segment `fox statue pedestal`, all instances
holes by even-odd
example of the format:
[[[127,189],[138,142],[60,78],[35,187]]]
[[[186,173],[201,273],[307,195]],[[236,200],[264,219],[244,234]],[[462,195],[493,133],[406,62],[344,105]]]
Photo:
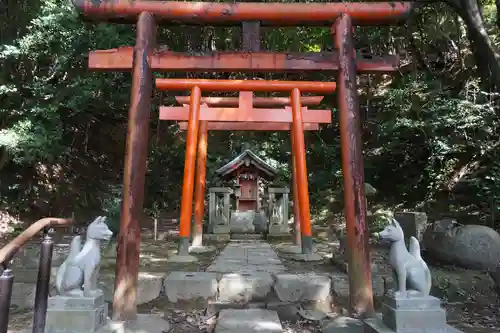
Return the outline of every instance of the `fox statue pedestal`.
[[[92,333],[96,332],[103,327],[107,323],[108,313],[108,306],[104,299],[104,294],[89,297],[54,296],[49,298],[48,303],[46,326],[45,333]]]
[[[59,268],[56,278],[56,286],[59,296],[49,297],[46,321],[45,333],[112,333],[116,332],[125,333],[157,333],[170,330],[169,323],[158,317],[146,315],[138,315],[133,322],[117,322],[108,319],[108,306],[105,302],[103,292],[97,288],[97,281],[99,274],[99,266],[101,258],[100,247],[100,241],[110,240],[112,233],[105,222],[107,217],[98,217],[88,226],[85,243],[82,248],[80,235],[75,236],[72,240],[68,257]]]
[[[405,296],[398,293],[394,293],[385,296],[382,306],[382,323],[393,332],[400,333],[444,333],[461,332],[446,323],[446,313],[445,309],[441,308],[441,304],[440,299],[429,295],[423,295],[415,291],[409,290]]]
[[[382,321],[372,318],[365,320],[365,333],[371,332],[386,333],[454,333],[459,331],[446,323],[446,311],[442,308],[439,299],[429,295],[432,284],[430,270],[421,256],[419,241],[414,237],[410,237],[408,250],[405,244],[403,230],[397,220],[393,219],[378,236],[382,239],[390,243],[389,262],[393,272],[395,287],[395,291],[386,294],[382,307]]]

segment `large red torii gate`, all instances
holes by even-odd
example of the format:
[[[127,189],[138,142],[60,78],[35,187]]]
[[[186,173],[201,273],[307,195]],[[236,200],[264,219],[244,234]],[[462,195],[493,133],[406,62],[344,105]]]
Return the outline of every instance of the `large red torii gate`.
[[[230,71],[253,72],[322,71],[337,71],[337,88],[344,182],[345,212],[347,227],[350,297],[350,311],[360,314],[370,313],[373,308],[370,261],[366,223],[366,210],[359,110],[356,86],[356,71],[371,72],[389,72],[398,70],[398,61],[393,57],[366,59],[356,59],[353,41],[353,25],[377,25],[401,22],[408,17],[413,7],[411,2],[325,3],[238,3],[186,2],[139,0],[73,0],[74,6],[85,19],[137,25],[136,44],[134,48],[90,52],[89,57],[89,68],[104,70],[132,70],[132,82],[124,176],[123,200],[116,267],[116,289],[113,306],[114,318],[126,320],[135,318],[137,313],[136,299],[140,244],[140,234],[139,221],[142,215],[147,153],[148,123],[153,85],[152,70],[169,71]],[[279,26],[331,26],[337,52],[328,54],[264,53],[218,53],[201,56],[187,55],[175,52],[162,52],[156,48],[156,23],[182,23],[190,24],[233,25],[250,21],[259,22],[264,25]]]

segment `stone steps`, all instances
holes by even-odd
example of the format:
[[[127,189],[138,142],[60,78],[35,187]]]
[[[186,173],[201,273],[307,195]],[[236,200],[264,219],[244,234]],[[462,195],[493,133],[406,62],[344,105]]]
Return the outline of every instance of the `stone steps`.
[[[328,308],[331,303],[332,280],[328,274],[305,273],[297,274],[288,273],[285,267],[270,245],[264,242],[230,242],[208,268],[206,272],[172,272],[165,279],[164,288],[170,303],[187,302],[201,299],[205,300],[209,306],[210,311],[217,312],[223,309],[250,309],[255,308],[271,310],[304,304],[321,304],[321,308]]]
[[[243,310],[237,309],[227,309],[220,312],[215,328],[215,333],[275,333],[281,333],[283,329],[281,322],[276,311],[261,309],[247,309]]]

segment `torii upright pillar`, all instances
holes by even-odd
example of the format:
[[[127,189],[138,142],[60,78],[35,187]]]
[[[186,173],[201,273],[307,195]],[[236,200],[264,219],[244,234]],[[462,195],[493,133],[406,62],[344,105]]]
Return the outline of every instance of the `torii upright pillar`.
[[[115,291],[113,303],[113,318],[119,320],[135,320],[137,315],[137,307],[136,303],[140,253],[140,221],[143,216],[144,189],[148,148],[149,114],[150,116],[153,79],[149,61],[147,56],[155,46],[156,32],[156,26],[153,14],[143,11],[138,17],[135,50],[133,60],[132,84],[128,122],[128,129],[123,180],[123,197],[120,220],[120,229],[118,239],[116,266]]]
[[[350,309],[353,314],[364,316],[373,314],[373,298],[370,253],[368,244],[369,238],[366,220],[366,203],[364,189],[364,174],[360,116],[357,91],[355,53],[353,41],[353,27],[350,15],[343,14],[337,20],[332,32],[335,36],[334,41],[339,53],[338,89],[337,93],[339,113],[342,165],[344,184],[344,201],[347,235],[347,245],[349,277]]]

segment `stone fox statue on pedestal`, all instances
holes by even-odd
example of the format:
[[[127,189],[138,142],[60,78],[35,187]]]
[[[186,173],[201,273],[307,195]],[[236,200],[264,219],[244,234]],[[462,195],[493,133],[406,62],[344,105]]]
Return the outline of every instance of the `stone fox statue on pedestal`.
[[[86,240],[82,249],[81,244],[81,236],[78,235],[74,237],[71,243],[69,255],[60,267],[57,273],[56,280],[56,288],[60,295],[74,296],[79,297],[90,297],[95,296],[101,292],[97,288],[97,281],[101,256],[100,251],[100,241],[105,240],[109,240],[113,234],[109,229],[106,223],[106,217],[100,215],[90,224],[87,230]]]
[[[403,231],[399,223],[394,218],[392,221],[383,231],[378,234],[381,239],[391,242],[389,257],[389,263],[392,268],[397,286],[397,291],[404,295],[407,290],[416,290],[425,296],[429,295],[432,283],[430,271],[427,265],[421,256],[419,242],[414,236],[410,237],[409,244],[409,250],[406,248]]]

